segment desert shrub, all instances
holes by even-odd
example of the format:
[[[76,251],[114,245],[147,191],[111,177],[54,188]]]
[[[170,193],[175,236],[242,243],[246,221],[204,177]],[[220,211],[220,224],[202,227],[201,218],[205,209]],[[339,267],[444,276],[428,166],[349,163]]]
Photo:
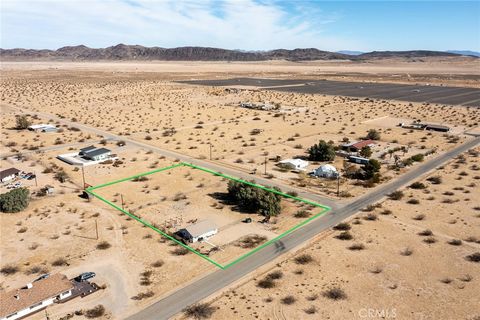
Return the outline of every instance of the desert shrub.
[[[407,248],[404,249],[399,253],[403,256],[409,256],[413,254],[413,250],[412,249],[407,247]]]
[[[282,304],[288,305],[292,305],[296,300],[294,296],[290,295],[289,295],[285,297],[280,300]]]
[[[380,140],[381,137],[379,132],[378,131],[374,129],[370,129],[367,134],[366,138],[368,139],[375,140]]]
[[[447,242],[447,243],[454,246],[458,246],[462,245],[462,240],[458,239],[452,239]]]
[[[298,192],[294,191],[290,191],[286,193],[291,196],[296,197],[298,196]]]
[[[236,246],[249,249],[250,248],[254,248],[263,243],[267,240],[267,237],[261,235],[253,234],[254,235],[250,235],[244,236],[237,241],[235,243]]]
[[[179,246],[177,247],[173,250],[170,252],[174,255],[181,256],[185,255],[189,253],[189,250],[186,248],[182,246]]]
[[[468,261],[475,262],[477,263],[480,262],[480,252],[476,252],[474,253],[469,255],[465,257]]]
[[[0,273],[6,276],[15,274],[16,273],[19,271],[19,267],[15,265],[5,265],[0,269]]]
[[[399,200],[403,198],[404,196],[404,195],[403,191],[398,190],[393,192],[388,195],[389,199],[394,200]]]
[[[67,260],[64,258],[58,258],[52,262],[52,266],[67,266],[68,264]]]
[[[141,177],[136,177],[133,179],[131,180],[134,182],[143,182],[148,180],[148,177],[144,176],[139,176]]]
[[[425,229],[427,230],[424,230],[418,233],[418,235],[423,236],[432,236],[433,234],[433,232],[429,229]]]
[[[414,215],[413,219],[419,221],[424,220],[425,216],[424,214],[419,214],[415,216]]]
[[[19,212],[23,210],[28,206],[29,202],[29,193],[28,189],[24,188],[18,188],[5,193],[0,194],[0,212],[14,213]]]
[[[351,232],[345,231],[335,236],[336,239],[343,240],[352,240],[353,238],[352,234],[350,233]]]
[[[160,267],[164,265],[164,261],[162,260],[158,260],[154,262],[151,265],[151,266],[156,268]]]
[[[426,238],[422,241],[428,244],[432,244],[437,242],[437,240],[433,237],[430,237]]]
[[[26,276],[27,275],[38,274],[44,274],[48,273],[48,269],[46,267],[40,266],[34,266],[25,271]]]
[[[302,265],[304,265],[312,262],[313,261],[313,257],[311,255],[305,254],[303,254],[298,256],[294,258],[295,263]]]
[[[442,182],[442,178],[439,176],[435,176],[427,178],[427,182],[428,181],[433,184],[441,184]]]
[[[133,300],[141,300],[155,296],[153,291],[148,291],[146,292],[142,292],[130,298]]]
[[[418,162],[422,162],[424,159],[424,155],[422,154],[416,154],[410,157],[413,161]]]
[[[273,280],[277,280],[282,278],[283,276],[283,275],[282,271],[278,270],[276,271],[274,271],[268,274],[267,274],[266,278],[272,279]]]
[[[376,215],[372,213],[368,214],[364,217],[364,220],[373,221],[377,220],[378,219],[377,215]]]
[[[308,211],[304,210],[300,210],[298,211],[294,214],[295,219],[296,218],[306,218],[310,216],[311,215]]]
[[[425,189],[426,187],[426,185],[424,183],[420,182],[416,182],[412,183],[409,187],[412,189]]]
[[[106,241],[103,241],[99,243],[96,246],[96,248],[99,250],[105,250],[111,247],[111,244],[110,243]]]
[[[350,246],[349,245],[348,249],[354,251],[359,251],[365,249],[365,246],[362,244],[354,244]]]
[[[379,213],[383,215],[388,215],[392,214],[392,210],[388,209],[386,209],[382,211]]]
[[[212,306],[206,303],[199,303],[201,304],[196,304],[186,307],[183,311],[186,317],[193,318],[198,320],[203,319],[207,319],[211,317],[215,311],[215,307]]]
[[[323,296],[329,299],[336,300],[343,300],[347,298],[347,296],[343,290],[340,288],[336,287],[327,290],[322,293]]]
[[[347,231],[351,229],[351,226],[347,223],[343,222],[341,223],[340,223],[333,227],[334,230],[340,230]]]
[[[85,311],[84,314],[86,318],[97,318],[103,316],[105,313],[105,307],[102,305],[98,305],[93,308]]]
[[[60,182],[63,183],[65,183],[69,178],[68,174],[62,169],[55,173],[54,178]]]
[[[406,202],[409,204],[413,204],[415,205],[420,203],[421,202],[417,199],[413,198],[411,199],[410,199]]]
[[[333,143],[328,143],[324,140],[320,140],[319,143],[314,145],[310,147],[307,151],[309,155],[309,159],[313,161],[333,161],[335,157],[335,151]]]
[[[315,314],[317,312],[317,308],[315,306],[311,306],[308,308],[304,309],[304,312],[307,314]]]
[[[257,286],[261,288],[267,289],[274,288],[276,285],[275,281],[272,279],[267,277],[257,282]]]

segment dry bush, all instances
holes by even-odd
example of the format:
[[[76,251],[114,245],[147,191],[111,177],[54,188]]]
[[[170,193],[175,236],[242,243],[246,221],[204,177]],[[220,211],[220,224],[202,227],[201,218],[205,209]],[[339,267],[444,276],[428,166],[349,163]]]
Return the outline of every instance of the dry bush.
[[[323,296],[329,299],[336,300],[343,300],[347,298],[347,296],[343,290],[340,288],[336,287],[327,290],[322,293]]]
[[[97,318],[103,316],[105,313],[105,307],[102,305],[98,305],[93,308],[85,311],[83,313],[86,318]]]
[[[359,251],[365,249],[365,246],[362,244],[354,244],[350,246],[349,245],[348,249],[354,251]]]
[[[472,262],[479,263],[480,261],[480,252],[476,252],[472,254],[465,257],[467,260]]]
[[[454,246],[458,246],[462,245],[462,240],[458,239],[452,239],[447,242],[447,243]]]
[[[407,247],[407,248],[404,249],[399,253],[403,256],[409,256],[413,254],[413,250],[412,249]]]
[[[162,260],[158,260],[154,262],[150,265],[155,268],[156,268],[160,267],[164,265],[164,261]]]
[[[276,285],[275,280],[268,277],[266,277],[263,279],[258,281],[257,284],[258,287],[266,289],[274,288]]]
[[[353,235],[349,232],[348,231],[344,231],[334,237],[337,239],[342,240],[351,240],[353,239]]]
[[[295,303],[296,299],[294,296],[290,295],[289,295],[285,297],[280,300],[282,304],[289,305],[293,305],[291,304]]]
[[[425,229],[427,230],[424,230],[418,233],[418,235],[423,236],[432,236],[433,234],[433,232],[429,229]]]
[[[147,292],[142,292],[130,298],[133,300],[141,300],[155,296],[153,291],[145,291]]]
[[[189,253],[189,250],[186,248],[182,246],[179,246],[174,249],[175,250],[170,251],[173,255],[180,256],[181,256],[185,255]]]
[[[246,248],[247,249],[256,247],[261,244],[265,242],[267,239],[267,237],[260,235],[255,234],[253,235],[248,235],[241,238],[235,242],[235,245],[242,248]]]
[[[317,308],[314,306],[310,306],[309,308],[305,309],[304,310],[305,313],[308,314],[313,314],[317,313]]]
[[[311,263],[314,260],[312,256],[308,254],[304,254],[297,256],[294,260],[296,264],[304,265],[307,264]]]
[[[16,273],[19,271],[19,267],[15,265],[5,265],[0,269],[0,273],[6,276],[15,274]]]
[[[278,270],[276,271],[274,271],[268,274],[267,274],[266,278],[272,279],[273,280],[277,280],[282,278],[283,276],[283,275],[282,271]]]
[[[111,244],[110,243],[106,241],[103,241],[99,243],[96,246],[96,248],[99,250],[105,250],[111,247]]]
[[[347,231],[351,229],[351,226],[347,223],[343,222],[341,223],[340,223],[333,227],[334,230],[338,230]]]
[[[398,190],[393,192],[388,195],[389,199],[394,200],[399,200],[403,198],[404,197],[404,193],[402,191]]]
[[[186,307],[183,311],[186,317],[193,318],[199,320],[204,319],[208,319],[212,316],[216,309],[212,306],[206,303],[198,303],[200,304],[196,304]]]
[[[53,267],[54,266],[67,266],[69,265],[66,259],[62,257],[60,258],[58,258],[51,263]]]

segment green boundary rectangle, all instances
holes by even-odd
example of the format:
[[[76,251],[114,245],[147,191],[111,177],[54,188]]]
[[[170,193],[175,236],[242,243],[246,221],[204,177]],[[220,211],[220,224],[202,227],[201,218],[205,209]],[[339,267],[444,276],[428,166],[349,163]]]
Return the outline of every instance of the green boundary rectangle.
[[[222,269],[226,269],[243,260],[256,252],[282,238],[299,228],[322,215],[331,210],[331,208],[317,203],[281,192],[277,190],[260,185],[241,179],[233,177],[205,168],[181,161],[180,163],[170,166],[139,174],[107,183],[87,188],[85,191],[102,201],[132,218],[155,231],[163,236],[194,253],[209,262]],[[322,208],[322,211],[295,226],[276,237],[268,241],[256,248],[244,254],[238,258],[224,265],[221,264],[200,253],[189,246],[181,242],[155,227],[148,222],[121,208],[115,204],[99,195],[94,190],[98,189],[126,181],[132,180],[136,178],[153,174],[159,172],[176,168],[184,166],[199,170],[218,176],[245,184],[271,192],[280,195],[285,198],[288,198],[321,208]]]

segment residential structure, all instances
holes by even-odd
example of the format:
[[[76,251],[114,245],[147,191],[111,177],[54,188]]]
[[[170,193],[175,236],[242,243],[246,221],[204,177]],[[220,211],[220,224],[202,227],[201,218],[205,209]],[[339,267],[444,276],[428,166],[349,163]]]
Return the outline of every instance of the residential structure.
[[[0,182],[7,182],[12,180],[18,176],[20,173],[22,171],[15,168],[11,168],[1,171],[0,172]]]
[[[91,146],[80,149],[79,155],[84,158],[90,160],[95,161],[99,161],[104,160],[110,157],[111,153],[111,150],[104,148],[97,148],[93,146]]]
[[[349,162],[351,162],[364,165],[368,163],[369,161],[369,159],[361,157],[355,156],[349,156],[348,158]]]
[[[339,174],[337,170],[334,166],[329,164],[325,164],[315,169],[311,172],[311,175],[317,177],[321,177],[325,178],[332,179],[338,178]]]
[[[58,128],[55,126],[47,124],[39,124],[37,125],[32,125],[28,127],[28,130],[32,131],[41,132],[54,132],[58,131]]]
[[[371,140],[359,140],[361,141],[357,141],[345,144],[342,145],[342,149],[345,150],[352,152],[359,152],[363,147],[367,146],[371,147],[375,145],[376,144],[375,141]]]
[[[286,159],[281,161],[277,164],[281,167],[283,167],[294,170],[299,170],[303,171],[309,164],[309,162],[304,160],[298,159]]]
[[[59,302],[71,296],[74,285],[64,274],[55,274],[47,277],[43,277],[21,288],[8,291],[0,291],[0,320],[12,320],[22,318],[40,310],[54,303]]]
[[[450,131],[450,128],[448,126],[438,125],[431,124],[427,124],[425,127],[425,130],[437,131],[442,132],[446,132]]]
[[[175,234],[176,238],[183,241],[193,243],[199,241],[205,240],[209,238],[218,233],[218,227],[212,222],[208,220],[203,220],[179,230]]]

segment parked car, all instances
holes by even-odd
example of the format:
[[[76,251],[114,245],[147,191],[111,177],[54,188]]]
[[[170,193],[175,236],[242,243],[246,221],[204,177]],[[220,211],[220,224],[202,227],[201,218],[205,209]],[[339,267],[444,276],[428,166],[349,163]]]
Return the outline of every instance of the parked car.
[[[85,272],[74,278],[74,280],[78,282],[82,282],[90,279],[96,276],[97,275],[93,272]]]

